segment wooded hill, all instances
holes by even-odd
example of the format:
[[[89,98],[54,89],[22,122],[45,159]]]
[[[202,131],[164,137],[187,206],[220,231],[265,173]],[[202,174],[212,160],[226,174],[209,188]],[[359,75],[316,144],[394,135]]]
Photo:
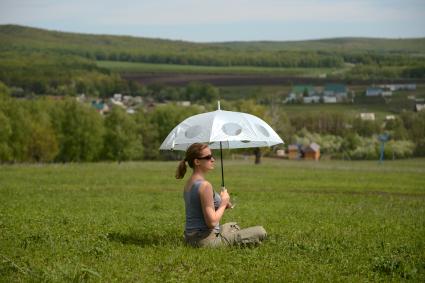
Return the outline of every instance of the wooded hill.
[[[13,25],[0,25],[0,33],[1,51],[18,51],[22,52],[35,51],[48,51],[62,54],[82,56],[91,59],[175,64],[217,66],[234,66],[305,67],[337,67],[345,63],[383,63],[393,65],[423,63],[425,55],[425,38],[411,39],[340,38],[319,40],[284,42],[235,42],[213,43],[197,43],[159,39],[142,38],[126,36],[100,35],[81,34],[52,31]]]
[[[341,80],[351,79],[421,79],[425,78],[425,38],[407,39],[342,38],[291,42],[241,42],[201,43],[123,36],[82,34],[53,31],[13,25],[0,25],[0,80],[10,87],[16,87],[26,93],[31,92],[37,94],[72,94],[84,92],[107,95],[117,91],[134,88],[134,84],[122,80],[119,75],[108,69],[99,66],[96,62],[105,61],[150,63],[152,67],[160,64],[164,66],[212,66],[224,68],[239,66],[252,68],[254,73],[262,73],[254,68],[286,69],[305,68],[310,69],[331,68],[344,70],[333,74],[334,78]],[[142,71],[149,74],[149,66]]]
[[[236,50],[289,51],[326,51],[358,53],[364,52],[383,53],[396,53],[425,54],[425,38],[397,39],[368,38],[354,37],[347,37],[345,38],[334,38],[313,40],[276,42],[272,41],[242,42],[226,42],[219,44],[221,45]]]

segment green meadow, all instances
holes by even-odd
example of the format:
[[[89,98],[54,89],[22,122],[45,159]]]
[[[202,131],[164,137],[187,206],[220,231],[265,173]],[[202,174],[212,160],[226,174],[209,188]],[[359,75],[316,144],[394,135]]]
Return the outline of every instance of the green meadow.
[[[312,162],[264,159],[262,165],[254,165],[251,160],[225,160],[225,182],[236,207],[228,211],[222,222],[236,221],[243,227],[261,224],[268,232],[268,238],[261,246],[245,248],[198,249],[185,246],[183,242],[184,212],[182,193],[183,181],[173,178],[177,162],[145,162],[30,165],[0,165],[0,282],[249,282],[314,282],[318,281],[355,282],[375,281],[388,282],[425,282],[425,159],[389,161],[380,164],[376,161],[328,161]],[[220,169],[218,163],[216,168],[208,177],[217,189],[220,183]]]

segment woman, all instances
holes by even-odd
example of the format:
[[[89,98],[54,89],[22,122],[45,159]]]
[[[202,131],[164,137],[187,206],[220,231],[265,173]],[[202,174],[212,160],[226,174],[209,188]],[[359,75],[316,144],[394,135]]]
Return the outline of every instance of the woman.
[[[176,178],[181,180],[184,176],[187,168],[186,163],[193,169],[193,173],[186,183],[184,190],[184,196],[186,213],[185,240],[188,244],[198,247],[214,247],[239,244],[257,244],[266,238],[266,232],[263,227],[258,226],[242,229],[234,222],[225,224],[220,227],[219,223],[226,209],[231,208],[230,198],[225,187],[219,194],[213,191],[212,185],[205,178],[206,173],[213,169],[215,160],[209,147],[205,144],[195,143],[190,146],[187,150],[185,159],[180,162],[176,172]]]

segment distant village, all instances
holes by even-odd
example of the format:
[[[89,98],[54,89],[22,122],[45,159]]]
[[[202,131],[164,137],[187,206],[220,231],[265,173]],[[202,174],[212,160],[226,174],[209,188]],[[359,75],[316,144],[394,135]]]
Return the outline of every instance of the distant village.
[[[348,88],[345,84],[326,84],[325,86],[303,85],[295,85],[287,96],[282,102],[285,104],[315,104],[322,103],[326,104],[339,103],[353,103],[356,96],[356,93]],[[133,96],[117,93],[108,99],[91,99],[82,94],[77,97],[78,101],[84,103],[91,103],[91,106],[97,110],[102,115],[108,113],[112,106],[122,107],[129,114],[134,114],[138,109],[143,108],[147,109],[155,107],[157,103],[152,99],[148,99],[137,96]],[[416,90],[416,84],[382,84],[384,85],[368,86],[364,94],[365,97],[382,97],[387,98],[392,96],[394,92],[401,91],[412,91]],[[425,103],[424,99],[418,99],[414,96],[409,96],[408,99],[412,100],[414,104],[414,111],[421,111],[425,109]],[[360,116],[363,120],[375,120],[374,113],[361,113]],[[177,103],[182,106],[191,106],[191,101],[178,101]],[[391,119],[391,117],[386,118]]]
[[[351,90],[351,92],[345,84],[326,84],[323,88],[322,86],[304,85],[295,85],[292,90],[284,101],[284,103],[303,103],[307,104],[312,103],[353,103],[355,96],[355,92]],[[370,86],[366,89],[365,96],[368,97],[391,97],[395,91],[400,91],[404,90],[411,91],[416,90],[416,84],[384,84],[386,85]]]
[[[326,84],[325,86],[301,85],[295,85],[283,103],[288,104],[292,104],[301,103],[305,104],[324,103],[328,104],[335,103],[353,103],[356,95],[354,91],[349,89],[345,84]],[[386,84],[374,86],[369,86],[364,93],[365,97],[379,97],[388,98],[392,96],[394,92],[401,91],[416,91],[416,84]],[[414,111],[421,111],[425,109],[425,100],[416,98],[415,96],[408,96],[408,99],[412,100],[414,105]],[[374,113],[361,113],[360,118],[364,120],[375,120],[375,116]],[[394,115],[388,115],[387,119],[394,119]]]

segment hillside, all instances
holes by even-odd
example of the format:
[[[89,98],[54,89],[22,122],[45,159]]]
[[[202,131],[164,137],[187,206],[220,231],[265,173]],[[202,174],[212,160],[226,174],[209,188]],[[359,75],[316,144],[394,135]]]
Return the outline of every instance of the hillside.
[[[2,50],[11,46],[20,47],[26,46],[51,49],[71,50],[76,47],[82,47],[85,49],[102,49],[111,51],[124,50],[129,52],[137,50],[166,52],[171,50],[182,52],[211,51],[224,52],[233,50],[244,51],[327,51],[357,52],[366,51],[372,52],[411,53],[416,53],[425,55],[425,38],[399,39],[355,38],[340,38],[313,40],[297,41],[262,41],[240,42],[202,43],[161,39],[126,36],[83,34],[47,30],[35,28],[13,25],[0,25],[0,40],[2,43]]]
[[[126,36],[83,34],[53,31],[13,25],[0,25],[0,80],[8,86],[23,89],[23,93],[46,94],[62,94],[87,92],[111,94],[117,91],[135,89],[134,81],[144,83],[186,84],[197,79],[196,75],[203,74],[225,76],[224,81],[220,77],[220,85],[235,85],[246,82],[266,84],[264,76],[277,76],[277,81],[294,81],[300,78],[323,78],[342,81],[377,81],[421,80],[425,79],[425,38],[405,39],[342,38],[291,42],[244,42],[198,43]],[[193,74],[183,81],[175,82],[175,76]],[[137,76],[130,82],[122,82],[121,74],[126,78]],[[218,78],[214,77],[203,81],[215,84]],[[148,80],[142,80],[140,76],[147,76]],[[251,79],[253,75],[259,77]]]
[[[85,51],[98,50],[111,51],[124,51],[131,52],[135,50],[155,50],[159,51],[176,50],[184,50],[188,49],[193,50],[206,48],[202,45],[187,42],[158,39],[139,38],[128,36],[98,35],[90,34],[82,34],[65,32],[53,31],[35,28],[12,25],[0,25],[0,40],[2,43],[1,50],[8,49],[13,46],[22,49],[34,48],[61,51],[69,51],[78,52],[74,48],[81,48]],[[212,46],[209,48],[217,48]]]
[[[28,52],[33,51],[46,51],[63,54],[76,55],[97,60],[104,60],[155,63],[186,65],[221,66],[243,66],[286,67],[290,68],[297,67],[342,67],[344,63],[381,63],[389,60],[388,56],[402,62],[412,63],[412,56],[425,57],[425,38],[411,39],[342,38],[291,42],[235,42],[213,43],[198,43],[126,36],[100,35],[69,33],[12,25],[0,25],[0,51]],[[367,53],[365,57],[359,57],[359,53]]]
[[[314,40],[298,41],[292,41],[276,42],[270,41],[248,42],[226,42],[218,44],[218,46],[222,46],[237,50],[257,50],[280,51],[325,51],[348,52],[356,53],[357,52],[379,52],[398,53],[425,54],[425,38],[399,39],[366,38],[365,38],[335,38]]]

